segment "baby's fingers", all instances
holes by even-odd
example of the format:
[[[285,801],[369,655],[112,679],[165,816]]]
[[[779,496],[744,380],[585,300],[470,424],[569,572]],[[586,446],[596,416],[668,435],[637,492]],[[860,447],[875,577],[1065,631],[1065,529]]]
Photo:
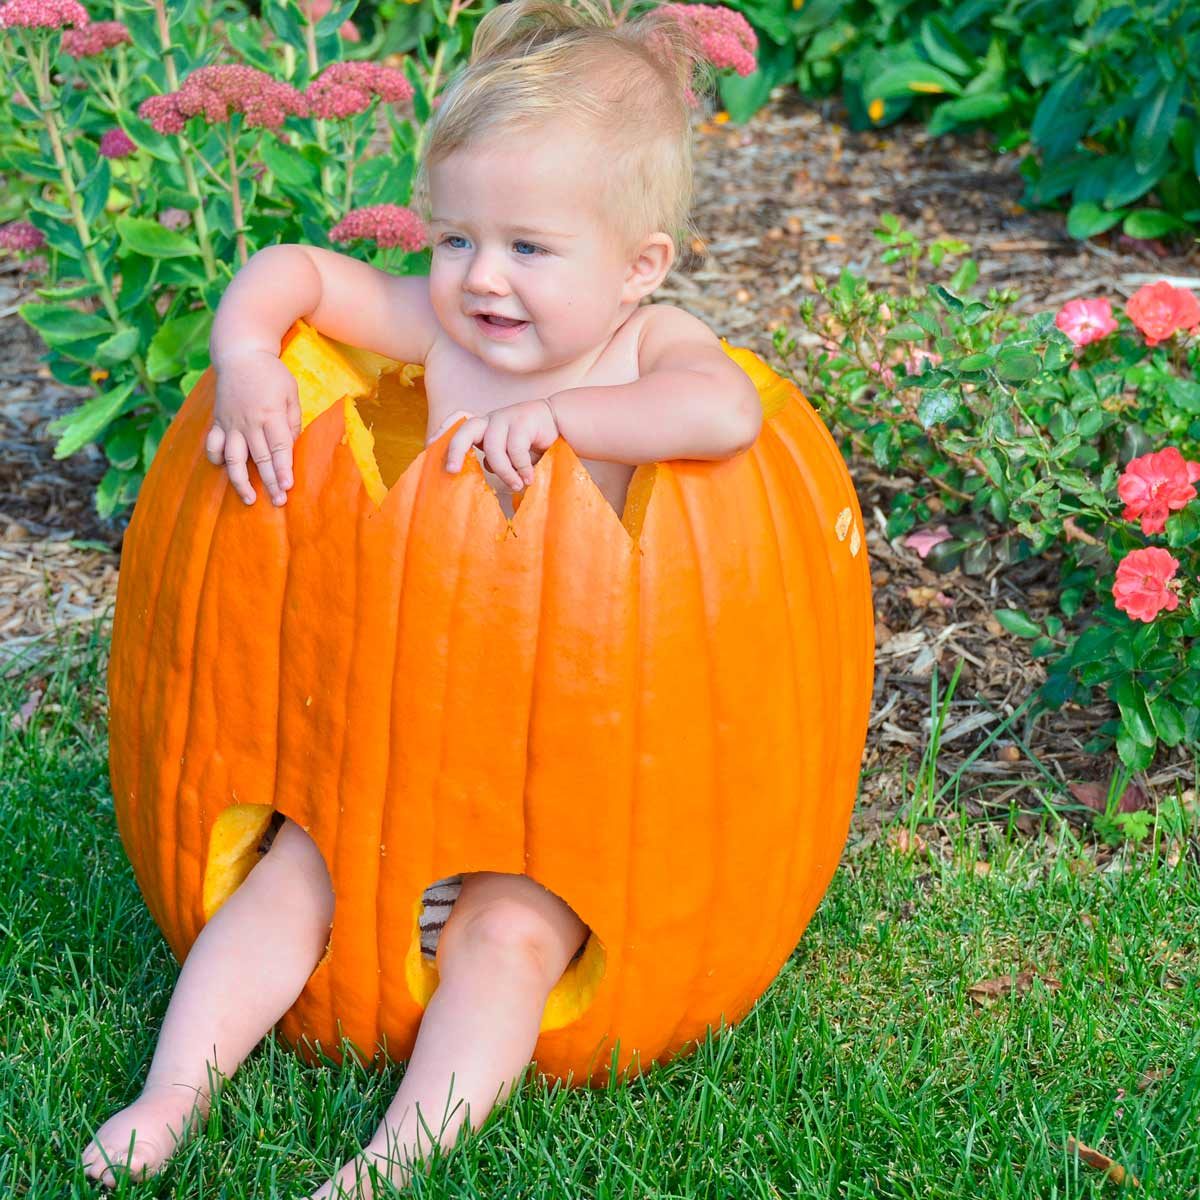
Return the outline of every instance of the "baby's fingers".
[[[434,442],[451,426],[460,418],[464,417],[470,419],[472,415],[464,410],[458,410],[446,418],[439,426],[436,431],[425,440],[427,446]]]
[[[250,483],[246,464],[247,458],[246,442],[242,434],[236,430],[232,430],[225,437],[224,460],[228,475],[235,491],[246,504],[253,504],[256,498],[253,487]]]
[[[292,451],[293,439],[288,419],[274,416],[264,420],[263,429],[277,479],[281,490],[289,489],[293,484],[292,461]]]
[[[487,419],[482,417],[475,417],[464,422],[455,433],[449,442],[445,464],[450,473],[458,472],[469,449],[480,441],[488,424]]]
[[[205,453],[208,460],[212,465],[219,466],[224,462],[224,451],[226,440],[225,430],[218,424],[214,423],[207,432],[205,443]]]
[[[263,428],[252,430],[247,440],[250,453],[257,467],[264,485],[274,504],[281,505],[286,499],[284,491],[277,481],[273,462],[272,451]]]

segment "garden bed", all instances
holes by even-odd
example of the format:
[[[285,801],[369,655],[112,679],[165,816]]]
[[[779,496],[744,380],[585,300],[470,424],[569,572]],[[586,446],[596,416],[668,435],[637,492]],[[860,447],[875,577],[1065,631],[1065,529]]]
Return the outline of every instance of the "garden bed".
[[[972,244],[979,267],[979,294],[990,286],[1022,289],[1015,311],[1030,314],[1078,297],[1107,295],[1120,303],[1148,280],[1200,275],[1200,255],[1172,256],[1157,244],[1078,242],[1067,235],[1062,214],[1024,212],[1017,202],[1023,190],[1018,154],[996,155],[989,136],[931,138],[915,123],[864,133],[849,132],[837,102],[814,106],[788,92],[778,96],[744,128],[709,120],[698,128],[696,222],[705,242],[655,295],[699,315],[721,334],[775,362],[770,331],[782,322],[802,341],[794,309],[818,275],[833,280],[846,266],[878,287],[900,292],[907,286],[901,264],[880,264],[881,244],[872,236],[882,212],[893,212],[922,242],[950,235]],[[1042,558],[977,576],[929,571],[916,552],[883,536],[887,493],[908,484],[882,475],[871,462],[857,461],[851,466],[861,502],[876,589],[877,657],[875,696],[856,829],[865,837],[908,796],[929,734],[934,664],[941,694],[959,658],[964,663],[936,756],[935,791],[1044,678],[1044,669],[990,615],[998,607],[1019,607],[1036,616],[1054,610],[1056,566]],[[36,654],[55,624],[92,621],[110,609],[115,590],[123,524],[99,521],[92,496],[106,463],[94,447],[59,463],[45,424],[78,404],[85,394],[57,383],[38,359],[42,345],[16,314],[17,305],[33,297],[30,278],[0,263],[0,587],[0,663],[18,654]],[[1107,783],[1117,757],[1088,754],[1083,746],[1114,711],[1100,702],[1083,710],[1070,705],[1026,728],[1022,718],[964,769],[960,802],[967,814],[1041,807],[1029,786],[1050,781]],[[1156,764],[1149,789],[1193,775],[1184,745]],[[946,278],[921,264],[919,282]]]

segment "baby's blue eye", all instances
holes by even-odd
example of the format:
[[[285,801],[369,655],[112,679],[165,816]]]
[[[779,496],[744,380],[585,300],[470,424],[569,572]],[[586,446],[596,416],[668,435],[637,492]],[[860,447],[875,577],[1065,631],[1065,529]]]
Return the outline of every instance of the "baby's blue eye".
[[[514,246],[528,246],[532,248],[535,254],[543,253],[540,247],[538,247],[532,243],[525,241],[514,242]],[[522,256],[529,256],[527,255],[519,255]]]
[[[446,244],[453,240],[463,241],[464,239],[459,235],[448,235],[442,239],[442,244]]]

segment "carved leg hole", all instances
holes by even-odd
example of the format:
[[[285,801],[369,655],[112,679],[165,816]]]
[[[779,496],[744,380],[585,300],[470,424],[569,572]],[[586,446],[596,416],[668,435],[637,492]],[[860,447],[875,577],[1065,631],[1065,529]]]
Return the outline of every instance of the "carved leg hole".
[[[437,947],[441,932],[449,918],[462,887],[463,875],[459,873],[434,881],[425,887],[413,905],[414,925],[406,967],[406,977],[411,994],[423,1010],[437,987],[439,977],[436,962]],[[578,948],[548,998],[541,1026],[542,1032],[572,1024],[590,1006],[604,974],[606,956],[603,945],[593,929],[589,929],[588,935]]]

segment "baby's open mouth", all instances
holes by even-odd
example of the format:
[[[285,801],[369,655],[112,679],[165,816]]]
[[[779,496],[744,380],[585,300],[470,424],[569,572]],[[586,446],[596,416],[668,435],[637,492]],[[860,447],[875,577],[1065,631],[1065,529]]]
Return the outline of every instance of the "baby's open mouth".
[[[490,337],[505,340],[515,337],[528,325],[527,321],[519,320],[486,314],[475,314],[474,318],[478,327]]]

